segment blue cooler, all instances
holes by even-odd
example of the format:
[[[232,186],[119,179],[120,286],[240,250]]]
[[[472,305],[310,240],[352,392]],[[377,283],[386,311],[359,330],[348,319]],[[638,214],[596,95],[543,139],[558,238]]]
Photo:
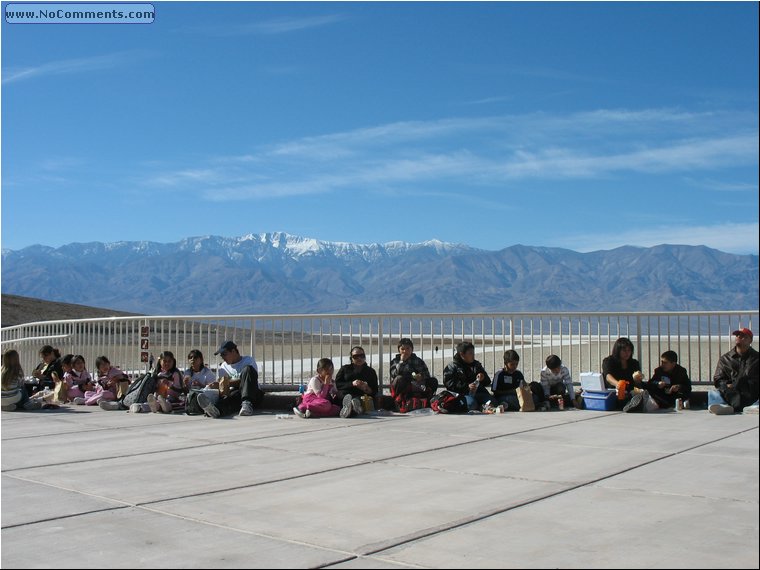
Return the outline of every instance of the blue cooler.
[[[612,411],[616,409],[617,391],[613,389],[602,391],[584,390],[582,396],[584,401],[585,409],[589,410],[604,411]]]

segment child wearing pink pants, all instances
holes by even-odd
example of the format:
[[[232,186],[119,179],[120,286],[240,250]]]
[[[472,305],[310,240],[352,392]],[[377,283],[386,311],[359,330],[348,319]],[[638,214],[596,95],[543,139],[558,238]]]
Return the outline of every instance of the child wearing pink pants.
[[[127,379],[126,375],[117,368],[112,366],[109,360],[105,356],[101,356],[96,359],[97,377],[97,388],[93,391],[86,391],[84,397],[85,401],[85,405],[98,405],[101,400],[110,401],[116,400],[116,395],[118,391],[118,382]]]
[[[330,400],[330,397],[337,398],[338,392],[333,380],[334,365],[329,358],[321,358],[317,364],[317,375],[310,380],[300,405],[293,408],[294,413],[302,418],[337,417],[341,408]]]
[[[65,372],[63,379],[67,383],[68,389],[68,399],[73,401],[75,397],[85,399],[85,392],[89,390],[95,390],[90,373],[86,369],[86,365],[84,357],[80,355],[73,356],[71,364],[71,369]]]

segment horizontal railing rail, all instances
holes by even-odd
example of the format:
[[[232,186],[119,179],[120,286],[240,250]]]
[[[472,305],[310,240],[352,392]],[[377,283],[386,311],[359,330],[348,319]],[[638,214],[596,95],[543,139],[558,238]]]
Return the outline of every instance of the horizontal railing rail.
[[[707,312],[567,312],[448,314],[205,315],[122,317],[35,322],[1,329],[1,350],[18,349],[27,375],[39,363],[38,350],[44,344],[54,345],[63,354],[83,354],[91,371],[96,357],[104,355],[116,366],[135,374],[147,369],[150,358],[170,349],[183,369],[188,351],[199,348],[213,369],[221,362],[213,353],[224,340],[234,340],[242,354],[254,355],[259,365],[260,380],[268,390],[292,390],[312,376],[318,359],[332,357],[336,370],[347,362],[351,346],[362,345],[383,386],[387,384],[390,359],[396,355],[397,342],[402,336],[412,338],[416,353],[426,361],[433,375],[442,380],[443,370],[454,354],[454,346],[463,339],[475,343],[477,357],[491,374],[503,366],[503,351],[514,348],[521,355],[520,368],[528,379],[537,379],[548,354],[559,355],[577,383],[581,372],[600,371],[602,360],[609,355],[616,339],[624,335],[635,343],[635,355],[649,376],[658,365],[661,352],[674,350],[696,384],[710,384],[718,357],[733,346],[732,331],[744,327],[752,328],[758,321],[758,310]]]

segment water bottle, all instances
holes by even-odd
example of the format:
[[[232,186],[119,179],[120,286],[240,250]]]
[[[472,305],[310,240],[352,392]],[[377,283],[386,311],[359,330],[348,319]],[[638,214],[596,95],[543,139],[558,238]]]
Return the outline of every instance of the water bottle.
[[[298,390],[300,395],[301,395],[302,397],[305,392],[305,387],[303,383],[301,383]]]

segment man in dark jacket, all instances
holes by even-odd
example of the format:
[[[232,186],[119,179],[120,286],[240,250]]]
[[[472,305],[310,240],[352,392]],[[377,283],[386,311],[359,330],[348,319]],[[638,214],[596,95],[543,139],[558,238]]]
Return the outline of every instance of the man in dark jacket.
[[[736,412],[741,412],[744,407],[754,404],[758,401],[759,369],[760,354],[751,347],[753,339],[753,332],[746,327],[733,332],[735,345],[734,349],[721,356],[716,368],[713,380],[716,390],[708,391],[708,407],[710,412],[717,415],[732,414]]]
[[[474,345],[470,342],[460,342],[456,348],[456,353],[452,362],[448,364],[444,370],[444,384],[447,390],[463,395],[466,398],[469,410],[478,410],[492,398],[486,387],[490,384],[490,378],[481,363],[474,359],[475,352]]]

